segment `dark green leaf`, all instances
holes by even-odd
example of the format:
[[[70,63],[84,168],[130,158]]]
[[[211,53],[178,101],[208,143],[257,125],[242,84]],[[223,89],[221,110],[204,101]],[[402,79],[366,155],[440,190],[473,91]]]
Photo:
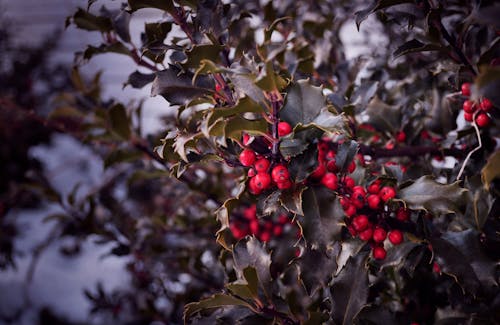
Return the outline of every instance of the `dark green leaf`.
[[[200,68],[201,62],[203,60],[210,60],[211,62],[218,63],[220,60],[220,54],[223,48],[221,45],[205,44],[197,45],[193,46],[190,50],[185,53],[187,58],[182,64],[184,69],[196,69]]]
[[[302,196],[303,192],[305,189],[304,187],[300,187],[299,189],[292,191],[285,191],[281,193],[280,200],[281,203],[285,209],[291,213],[299,215],[304,215],[304,213],[302,209]]]
[[[107,168],[117,163],[131,162],[136,160],[142,157],[142,153],[137,151],[126,150],[116,149],[118,150],[111,151],[111,152],[104,160],[104,168]]]
[[[423,176],[410,185],[400,190],[398,196],[405,201],[409,208],[416,210],[427,210],[434,214],[447,213],[461,213],[461,206],[465,203],[464,196],[466,189],[462,188],[456,183],[445,185],[434,181],[431,176]]]
[[[337,267],[336,260],[336,255],[340,249],[339,245],[336,245],[336,252],[332,249],[328,250],[306,248],[298,260],[297,265],[299,272],[299,277],[307,292],[311,297],[321,288],[326,286],[334,274]]]
[[[89,45],[85,50],[83,53],[83,59],[88,60],[89,60],[94,56],[99,54],[112,53],[121,54],[125,55],[130,56],[131,54],[130,50],[122,43],[120,42],[114,42],[116,43],[108,44],[102,44],[98,47],[96,47]]]
[[[214,86],[210,80],[202,76],[198,77],[194,83],[192,81],[193,74],[187,72],[183,73],[179,69],[174,66],[170,65],[168,69],[162,71],[156,72],[156,76],[153,82],[151,90],[151,96],[162,95],[167,101],[173,105],[184,105],[194,99],[211,93]]]
[[[244,278],[244,270],[249,267],[253,268],[256,270],[259,281],[264,285],[263,289],[267,289],[271,279],[270,269],[271,261],[271,255],[260,241],[253,237],[252,237],[245,241],[240,241],[235,245],[233,249],[234,267],[240,278]]]
[[[394,58],[395,58],[411,53],[419,52],[434,51],[438,51],[442,50],[442,46],[433,44],[425,44],[415,39],[414,39],[404,43],[404,44],[400,46],[395,50],[393,54]]]
[[[280,112],[281,118],[293,125],[301,124],[306,125],[313,122],[316,117],[320,114],[322,109],[327,105],[325,97],[323,95],[321,88],[310,85],[307,80],[300,80],[290,88],[286,97],[285,102]]]
[[[112,23],[112,26],[114,30],[123,41],[129,43],[131,39],[130,34],[129,26],[131,17],[130,13],[123,10],[115,10],[111,11],[107,9],[107,8],[103,6],[100,11],[101,15],[110,19]]]
[[[481,171],[481,177],[484,185],[486,189],[489,189],[492,181],[498,178],[500,178],[500,150],[496,150],[488,159],[487,162]]]
[[[355,19],[358,30],[362,21],[363,21],[371,14],[379,10],[400,4],[407,3],[413,3],[413,1],[409,0],[378,0],[373,3],[373,5],[363,10],[359,11],[355,13]]]
[[[382,101],[378,97],[374,97],[369,103],[366,109],[363,113],[368,116],[366,123],[372,125],[378,130],[384,132],[388,132],[395,133],[395,131],[400,129],[401,121],[401,111],[398,106],[394,106],[388,105]]]
[[[332,297],[332,317],[336,324],[353,324],[353,320],[360,311],[367,303],[369,287],[367,266],[366,265],[368,253],[361,253],[356,256],[349,259],[345,267],[338,276],[334,278],[332,287],[330,289]]]
[[[129,139],[131,134],[130,121],[127,115],[126,110],[124,106],[120,104],[117,104],[109,109],[108,116],[110,125],[112,131],[124,139]]]
[[[310,244],[313,249],[324,248],[330,244],[334,236],[339,234],[341,230],[341,220],[343,220],[343,215],[342,211],[338,209],[336,197],[334,193],[324,188],[309,188],[303,192],[303,208],[304,216],[298,219],[303,229],[303,234],[306,241]]]
[[[235,297],[225,294],[216,294],[202,301],[187,304],[184,309],[184,313],[183,317],[185,323],[193,315],[198,312],[206,309],[223,307],[224,306],[241,306],[249,308],[253,308],[250,304],[245,301]]]
[[[173,13],[175,9],[175,7],[172,1],[170,0],[128,0],[128,9],[133,12],[134,11],[144,8],[154,8],[166,11],[166,12]]]
[[[348,140],[339,145],[337,152],[336,159],[336,166],[342,171],[346,171],[349,165],[353,160],[359,148],[358,144],[357,142],[352,140]]]
[[[141,88],[150,83],[153,82],[154,78],[155,78],[155,74],[151,73],[146,74],[138,71],[136,71],[129,75],[127,82],[124,84],[124,88],[126,85],[130,85],[134,88]]]
[[[285,157],[294,157],[302,153],[308,148],[309,144],[305,142],[301,139],[286,138],[280,141],[280,150],[281,154]]]
[[[112,30],[112,23],[109,18],[105,17],[96,16],[90,13],[83,9],[78,8],[77,12],[73,15],[72,19],[74,24],[79,28],[87,30],[92,31],[108,32]]]
[[[475,81],[475,85],[478,93],[475,95],[478,97],[485,97],[492,101],[495,107],[500,107],[500,92],[497,90],[500,89],[500,67],[482,66],[480,72]]]

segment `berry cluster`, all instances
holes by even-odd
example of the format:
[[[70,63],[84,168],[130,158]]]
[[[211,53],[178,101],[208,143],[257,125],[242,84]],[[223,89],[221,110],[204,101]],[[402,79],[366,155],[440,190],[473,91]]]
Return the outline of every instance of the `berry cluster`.
[[[276,186],[278,189],[283,190],[289,189],[293,185],[290,178],[290,174],[287,167],[283,163],[276,164],[272,164],[270,160],[266,157],[257,155],[252,149],[246,148],[239,154],[239,162],[245,167],[251,167],[248,171],[249,183],[248,182],[249,189],[252,194],[257,195]],[[292,128],[288,122],[280,122],[278,125],[278,135],[281,137],[288,135],[292,132]],[[244,138],[244,145],[246,142]]]
[[[468,98],[464,101],[463,105],[464,115],[464,119],[469,122],[475,121],[476,125],[481,128],[486,127],[491,123],[491,119],[488,113],[493,109],[493,105],[491,101],[487,98],[483,98],[478,102],[474,101],[469,98],[471,94],[471,83],[463,83],[461,87],[461,91],[462,95]]]
[[[270,241],[272,237],[276,238],[282,236],[284,232],[293,226],[293,222],[287,214],[280,214],[274,217],[267,217],[257,218],[257,212],[256,205],[254,204],[244,209],[241,215],[235,215],[230,222],[230,229],[234,238],[239,240],[248,235],[253,235],[261,241],[266,242]]]
[[[310,176],[311,180],[316,180],[329,189],[337,192],[342,207],[346,216],[345,221],[348,229],[352,236],[357,236],[362,240],[368,242],[372,245],[372,254],[375,259],[384,259],[387,253],[383,245],[386,238],[392,245],[398,245],[404,241],[403,233],[397,229],[392,229],[388,226],[386,218],[392,216],[401,221],[409,221],[410,211],[390,201],[396,197],[396,191],[394,187],[382,183],[378,178],[365,188],[355,183],[354,179],[346,175],[354,172],[357,166],[354,160],[348,165],[347,170],[340,170],[336,163],[336,152],[332,149],[327,141],[321,141],[318,145],[318,165]],[[358,161],[363,164],[363,156],[357,156]]]

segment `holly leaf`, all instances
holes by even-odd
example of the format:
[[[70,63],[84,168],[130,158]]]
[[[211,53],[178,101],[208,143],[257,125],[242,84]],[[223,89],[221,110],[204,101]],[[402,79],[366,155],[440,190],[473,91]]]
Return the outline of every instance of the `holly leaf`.
[[[382,132],[389,132],[393,133],[400,128],[401,122],[401,112],[398,106],[389,105],[380,100],[376,95],[369,103],[366,110],[361,114],[367,116],[366,123],[370,124],[378,130]]]
[[[127,115],[126,110],[124,106],[120,104],[116,104],[109,109],[108,114],[108,118],[110,125],[112,131],[116,134],[122,138],[126,140],[130,138],[131,132],[130,125],[130,121]]]
[[[194,83],[192,81],[193,77],[192,73],[188,72],[182,73],[179,68],[172,65],[169,65],[168,69],[157,72],[151,88],[151,96],[162,95],[171,105],[184,105],[188,103],[192,100],[211,93],[214,86],[210,79],[199,76]]]
[[[439,51],[443,49],[441,45],[431,44],[425,44],[421,42],[416,39],[412,39],[412,40],[406,42],[400,46],[395,50],[393,54],[394,58],[397,58],[403,55],[405,55],[411,53],[419,52],[434,51]]]
[[[441,271],[453,277],[458,284],[466,291],[476,295],[480,287],[480,282],[471,265],[467,262],[468,258],[464,254],[461,247],[457,248],[447,240],[437,237],[431,237],[430,241],[436,260],[440,267]]]
[[[302,201],[302,197],[305,187],[302,187],[297,190],[291,191],[286,191],[282,192],[280,198],[279,197],[280,202],[284,208],[288,211],[293,214],[300,215],[304,215],[302,207],[303,203]]]
[[[360,311],[367,303],[369,290],[368,273],[366,264],[368,253],[364,252],[350,258],[345,267],[335,279],[334,277],[333,284],[330,289],[332,300],[332,317],[336,324],[353,324],[353,320]]]
[[[89,45],[85,50],[83,53],[83,59],[85,60],[89,60],[96,55],[108,53],[113,53],[125,55],[130,56],[131,52],[130,51],[123,43],[119,42],[114,42],[116,43],[108,44],[102,44],[98,47],[96,47]]]
[[[271,280],[270,268],[271,262],[271,255],[265,248],[263,243],[262,243],[254,237],[250,237],[247,241],[239,241],[233,248],[234,267],[239,278],[245,278],[244,270],[249,267],[254,268],[256,271],[257,276],[263,286],[263,291],[267,288]]]
[[[377,0],[369,7],[363,10],[361,10],[355,13],[355,19],[358,30],[359,31],[360,26],[362,22],[363,21],[371,14],[379,10],[400,4],[407,3],[413,3],[413,1],[409,0]]]
[[[136,71],[130,74],[126,83],[124,83],[123,87],[124,87],[128,85],[132,86],[133,88],[137,88],[139,89],[152,82],[155,78],[155,74],[151,73],[142,73],[136,70]]]
[[[172,13],[176,10],[175,9],[173,2],[170,0],[128,0],[128,6],[127,10],[133,12],[143,8],[154,8],[162,10],[167,12]]]
[[[251,309],[253,308],[249,303],[243,300],[227,294],[215,294],[215,295],[197,302],[187,304],[184,308],[184,312],[183,317],[185,324],[188,320],[194,314],[206,309],[217,308],[225,306],[242,306]]]
[[[322,92],[322,88],[313,86],[306,80],[299,80],[290,88],[286,97],[285,102],[280,112],[280,117],[292,125],[302,124],[303,126],[313,122],[316,117],[320,114],[322,109],[327,106],[326,100]]]
[[[428,176],[423,176],[410,185],[398,191],[398,195],[412,210],[425,210],[434,214],[449,213],[461,213],[461,208],[465,202],[464,197],[466,189],[459,187],[458,182],[447,185],[436,182],[431,176],[427,175]]]
[[[78,28],[90,31],[108,32],[112,30],[112,22],[108,17],[104,17],[96,16],[81,8],[78,8],[77,12],[71,17],[73,22]],[[66,24],[68,26],[68,20]]]
[[[301,139],[289,138],[285,138],[280,141],[280,151],[283,156],[288,157],[294,157],[302,153],[308,148],[309,144],[305,142]]]
[[[337,152],[336,159],[336,165],[341,171],[345,171],[353,160],[359,148],[358,144],[357,142],[352,140],[348,140],[339,145]]]
[[[237,192],[235,196],[226,200],[215,212],[217,221],[222,225],[216,234],[217,242],[227,250],[231,250],[231,248],[228,244],[226,240],[226,235],[229,228],[229,218],[233,210],[241,205],[240,201],[240,197],[242,193],[244,193],[245,188],[245,184],[241,183],[237,189]]]
[[[306,241],[310,243],[312,249],[325,248],[331,241],[333,237],[341,231],[341,222],[343,215],[337,204],[337,201],[334,193],[324,188],[308,188],[303,194],[303,208],[304,216],[299,219],[301,225],[303,230],[303,234]]]
[[[304,287],[309,295],[312,296],[321,288],[327,285],[331,279],[337,267],[335,257],[340,249],[340,245],[336,244],[334,249],[329,249],[329,250],[306,248],[298,260],[297,265],[299,277]]]
[[[490,156],[487,161],[487,162],[481,171],[481,178],[485,188],[487,190],[489,189],[491,184],[495,179],[500,177],[500,150],[498,150],[491,154]]]

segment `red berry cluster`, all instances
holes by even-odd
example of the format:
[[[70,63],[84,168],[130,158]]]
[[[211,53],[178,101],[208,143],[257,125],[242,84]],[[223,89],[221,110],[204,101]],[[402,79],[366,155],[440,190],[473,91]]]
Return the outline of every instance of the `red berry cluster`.
[[[266,157],[257,155],[252,149],[246,148],[239,154],[239,162],[245,167],[250,167],[248,172],[249,180],[248,186],[251,193],[257,195],[276,186],[278,189],[283,190],[289,189],[293,184],[290,178],[290,174],[285,164],[272,164],[270,160]],[[292,128],[288,122],[280,122],[278,125],[278,133],[280,137],[285,136],[292,132]],[[244,139],[243,143],[247,145],[247,140]]]
[[[230,229],[235,239],[239,240],[248,235],[253,235],[261,241],[263,242],[267,242],[274,238],[282,236],[288,225],[294,224],[287,214],[280,214],[274,219],[271,217],[267,217],[257,218],[257,212],[256,205],[254,204],[244,209],[242,215],[235,215],[230,222]]]
[[[469,122],[475,121],[476,125],[481,128],[486,127],[491,123],[491,119],[488,113],[493,109],[493,105],[491,101],[487,98],[483,98],[477,102],[470,99],[469,98],[471,94],[471,83],[463,83],[461,87],[461,91],[462,95],[468,98],[464,101],[463,105],[464,115],[464,119]]]

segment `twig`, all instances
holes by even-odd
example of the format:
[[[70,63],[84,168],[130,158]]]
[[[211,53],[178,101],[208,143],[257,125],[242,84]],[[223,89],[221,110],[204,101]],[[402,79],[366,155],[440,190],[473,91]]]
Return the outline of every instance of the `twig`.
[[[480,131],[475,121],[475,118],[478,113],[477,111],[474,115],[472,125],[474,127],[478,141],[478,146],[468,153],[468,154],[465,159],[457,176],[456,180],[459,181],[464,171],[466,166],[472,155],[473,154],[477,151],[482,148],[482,143]]]

